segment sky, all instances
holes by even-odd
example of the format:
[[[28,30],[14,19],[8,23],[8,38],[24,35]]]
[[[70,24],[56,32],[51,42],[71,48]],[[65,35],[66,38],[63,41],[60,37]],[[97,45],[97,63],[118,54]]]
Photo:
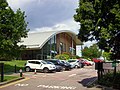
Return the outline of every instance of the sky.
[[[37,32],[44,31],[59,30],[63,29],[66,30],[70,30],[76,33],[78,33],[78,31],[80,27],[79,23],[75,22],[73,16],[76,12],[75,10],[78,6],[78,0],[7,0],[10,7],[15,11],[19,8],[23,11],[25,11],[26,17],[27,15],[26,21],[29,22],[28,27],[30,30],[30,32]]]
[[[23,11],[25,11],[25,15],[27,16],[26,21],[29,22],[28,27],[30,30],[30,32],[40,32],[44,31],[61,30],[69,30],[75,32],[77,35],[79,31],[78,31],[80,27],[80,24],[74,21],[73,15],[77,12],[75,10],[78,6],[78,1],[80,0],[7,0],[10,7],[15,11],[19,8]],[[84,43],[84,46],[90,46],[94,43],[95,43],[94,41],[92,42],[88,41],[90,42]],[[81,47],[76,48],[79,50],[80,48]]]

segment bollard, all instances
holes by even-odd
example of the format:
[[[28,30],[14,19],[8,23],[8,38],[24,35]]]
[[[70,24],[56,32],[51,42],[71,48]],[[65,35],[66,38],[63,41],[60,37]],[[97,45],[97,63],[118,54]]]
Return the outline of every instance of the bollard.
[[[4,80],[4,63],[0,63],[0,69],[1,73],[0,71],[1,75],[1,82],[5,81]]]
[[[17,73],[17,69],[16,68],[17,66],[15,64],[15,73]]]
[[[36,68],[35,67],[34,74],[38,74],[36,72]]]
[[[19,70],[20,74],[20,77],[22,77],[22,69]]]

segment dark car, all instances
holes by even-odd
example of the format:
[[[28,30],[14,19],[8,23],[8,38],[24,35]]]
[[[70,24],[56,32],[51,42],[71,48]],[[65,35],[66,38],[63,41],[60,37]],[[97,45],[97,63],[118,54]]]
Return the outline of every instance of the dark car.
[[[54,64],[56,67],[56,71],[58,72],[63,71],[63,68],[60,64],[59,66],[59,62],[54,60],[44,60],[49,64]]]
[[[62,66],[62,70],[70,70],[71,66],[67,64],[65,64],[59,60],[57,59],[49,59],[51,60],[47,60],[53,63],[55,65],[57,65]]]
[[[73,68],[70,63],[65,60],[60,60],[63,64],[64,62],[65,67],[66,65],[66,70],[68,70],[73,69]]]

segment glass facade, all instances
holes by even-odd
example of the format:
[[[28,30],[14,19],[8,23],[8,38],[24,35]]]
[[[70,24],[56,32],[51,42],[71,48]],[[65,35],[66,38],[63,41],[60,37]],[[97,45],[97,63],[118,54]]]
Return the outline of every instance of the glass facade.
[[[42,49],[44,50],[42,50],[43,54],[42,56],[44,57],[40,59],[43,59],[52,58],[57,54],[56,47],[56,35],[51,38],[50,39],[43,47]]]
[[[56,35],[51,38],[49,40],[43,47],[42,49],[32,49],[34,50],[30,49],[32,50],[27,50],[23,51],[22,56],[21,55],[22,59],[26,59],[24,60],[29,59],[31,59],[29,60],[34,59],[43,59],[54,58],[57,53],[56,46]]]
[[[75,50],[76,45],[74,41],[71,40],[73,40],[71,36],[69,34],[65,33],[61,33],[56,35],[55,35],[49,39],[41,49],[40,48],[36,48],[32,49],[32,47],[30,50],[30,48],[24,51],[23,52],[21,56],[23,60],[39,59],[43,60],[44,59],[54,58],[57,54],[62,54],[63,52],[67,52],[72,53],[70,52],[74,53],[71,51],[72,46]]]

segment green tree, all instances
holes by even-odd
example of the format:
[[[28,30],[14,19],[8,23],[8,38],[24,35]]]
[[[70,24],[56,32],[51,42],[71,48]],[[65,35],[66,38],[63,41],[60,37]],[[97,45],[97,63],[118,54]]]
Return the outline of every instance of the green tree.
[[[96,44],[93,45],[89,47],[85,47],[82,51],[82,57],[87,58],[91,58],[89,59],[95,58],[99,58],[102,54],[102,50],[101,52]]]
[[[120,26],[120,0],[79,0],[79,5],[77,9],[76,10],[76,14],[74,16],[74,20],[77,22],[79,22],[81,27],[79,31],[79,39],[83,42],[85,42],[91,40],[96,40],[98,42],[99,48],[105,50],[107,52],[111,51],[113,55],[113,58],[120,58]]]
[[[106,60],[112,60],[110,59],[111,55],[111,52],[103,52],[103,56],[105,59]]]
[[[9,59],[9,60],[14,58],[17,57],[17,54],[18,56],[20,51],[19,50],[24,46],[18,46],[18,44],[21,40],[22,37],[27,37],[27,33],[28,31],[27,26],[27,22],[25,21],[25,17],[26,17],[24,12],[23,12],[19,9],[15,12],[11,9],[6,1],[7,0],[0,0],[0,59],[7,59],[5,60]]]

